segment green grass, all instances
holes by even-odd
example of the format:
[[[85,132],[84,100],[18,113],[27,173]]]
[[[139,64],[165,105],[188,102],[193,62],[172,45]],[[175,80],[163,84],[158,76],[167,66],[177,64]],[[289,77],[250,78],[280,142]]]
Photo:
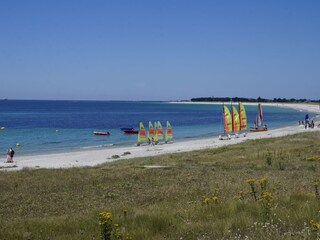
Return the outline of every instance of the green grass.
[[[249,140],[243,143],[221,148],[118,161],[90,168],[51,170],[40,169],[34,170],[25,169],[17,172],[0,172],[0,239],[99,239],[100,235],[98,220],[98,213],[105,210],[113,213],[113,222],[118,223],[135,239],[245,239],[245,235],[250,239],[319,239],[319,230],[314,232],[310,231],[310,219],[320,223],[320,199],[316,197],[313,183],[320,180],[320,161],[307,160],[320,156],[320,133],[307,133],[273,139]],[[253,200],[247,178],[259,178],[268,177],[268,189],[274,198],[271,204],[271,217],[265,218],[261,203]],[[218,204],[211,201],[207,204],[203,203],[203,196],[211,197],[219,196]],[[143,165],[169,165],[172,168],[147,169]],[[243,199],[239,200],[239,191],[243,191]],[[259,197],[261,192],[257,183],[256,187]]]

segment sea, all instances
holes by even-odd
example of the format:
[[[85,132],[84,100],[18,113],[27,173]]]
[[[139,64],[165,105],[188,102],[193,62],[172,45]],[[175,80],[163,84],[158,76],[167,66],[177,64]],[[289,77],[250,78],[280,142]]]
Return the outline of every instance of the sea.
[[[222,106],[207,104],[187,104],[160,102],[116,101],[55,101],[33,100],[0,100],[0,126],[6,129],[0,131],[0,154],[5,155],[8,148],[13,147],[17,154],[24,155],[55,153],[69,151],[79,151],[87,149],[93,149],[129,146],[137,144],[137,134],[124,134],[119,128],[130,127],[137,129],[141,120],[145,127],[148,128],[148,121],[160,121],[165,129],[167,119],[171,124],[173,129],[174,141],[184,141],[188,139],[206,138],[223,134],[222,113]],[[304,120],[306,112],[280,107],[263,106],[264,122],[271,129],[297,124],[299,120]],[[257,106],[246,106],[248,126],[252,126],[257,112]],[[107,131],[111,134],[107,136],[95,136],[92,131]],[[311,119],[315,114],[308,113]]]

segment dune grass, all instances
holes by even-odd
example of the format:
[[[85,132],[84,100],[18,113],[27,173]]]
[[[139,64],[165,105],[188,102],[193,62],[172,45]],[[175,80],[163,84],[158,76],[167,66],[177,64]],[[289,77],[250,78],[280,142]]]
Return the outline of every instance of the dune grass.
[[[272,139],[250,140],[243,143],[220,148],[134,159],[117,161],[95,167],[52,170],[40,169],[34,170],[26,169],[16,172],[0,172],[0,239],[100,239],[100,230],[98,220],[99,213],[103,211],[113,212],[113,222],[121,225],[121,231],[128,233],[132,239],[287,239],[319,239],[320,205],[319,191],[320,171],[320,133],[305,133]],[[273,199],[264,198],[259,180],[266,178],[266,190]],[[164,165],[170,168],[144,168],[145,165]],[[247,179],[254,179],[254,194]]]

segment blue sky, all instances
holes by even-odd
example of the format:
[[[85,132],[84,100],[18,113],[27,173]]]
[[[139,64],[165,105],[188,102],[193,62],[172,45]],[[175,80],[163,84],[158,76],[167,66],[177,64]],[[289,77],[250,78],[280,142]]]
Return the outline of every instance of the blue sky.
[[[193,97],[220,96],[227,96],[276,98],[281,97],[319,99],[320,77],[320,1],[283,0],[279,1],[228,1],[202,0],[124,1],[91,0],[63,1],[10,0],[0,2],[0,98],[19,99],[71,99],[94,100],[174,100],[189,99]]]

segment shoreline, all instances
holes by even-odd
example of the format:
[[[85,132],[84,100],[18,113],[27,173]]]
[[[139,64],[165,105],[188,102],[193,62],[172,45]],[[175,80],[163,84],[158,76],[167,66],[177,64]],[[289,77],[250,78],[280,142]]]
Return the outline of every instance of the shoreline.
[[[285,108],[289,108],[293,109],[298,110],[316,113],[320,114],[320,104],[316,104],[298,103],[261,103],[261,105],[266,106],[281,107]],[[201,104],[208,105],[216,105],[229,104],[225,102],[184,102],[172,101],[167,103],[176,104],[196,104],[203,105]],[[248,106],[257,106],[258,104],[258,102],[243,102],[243,105]],[[237,104],[237,102],[233,102],[236,104]]]
[[[49,169],[54,169],[80,167],[90,167],[117,160],[128,159],[143,157],[149,157],[173,153],[186,152],[211,148],[216,148],[232,144],[240,143],[247,140],[251,140],[265,138],[279,137],[304,132],[309,132],[320,131],[318,127],[320,114],[319,105],[315,104],[286,104],[266,103],[265,105],[280,107],[288,107],[298,110],[316,113],[316,125],[314,129],[306,129],[302,126],[294,125],[270,130],[266,132],[252,133],[248,131],[246,137],[233,138],[230,140],[220,140],[216,137],[211,137],[200,139],[191,139],[175,142],[172,144],[165,144],[165,143],[153,146],[128,146],[113,148],[94,149],[72,152],[33,155],[17,156],[14,159],[14,163],[5,163],[5,157],[0,157],[0,170],[5,171],[14,171],[21,170],[25,168],[32,169],[40,169],[44,168]],[[208,103],[202,102],[172,102],[170,103],[189,104],[222,104],[220,103],[213,102]],[[243,104],[248,105],[256,105],[256,103]],[[118,158],[112,157],[116,155],[120,156]],[[130,154],[125,155],[128,151]]]

